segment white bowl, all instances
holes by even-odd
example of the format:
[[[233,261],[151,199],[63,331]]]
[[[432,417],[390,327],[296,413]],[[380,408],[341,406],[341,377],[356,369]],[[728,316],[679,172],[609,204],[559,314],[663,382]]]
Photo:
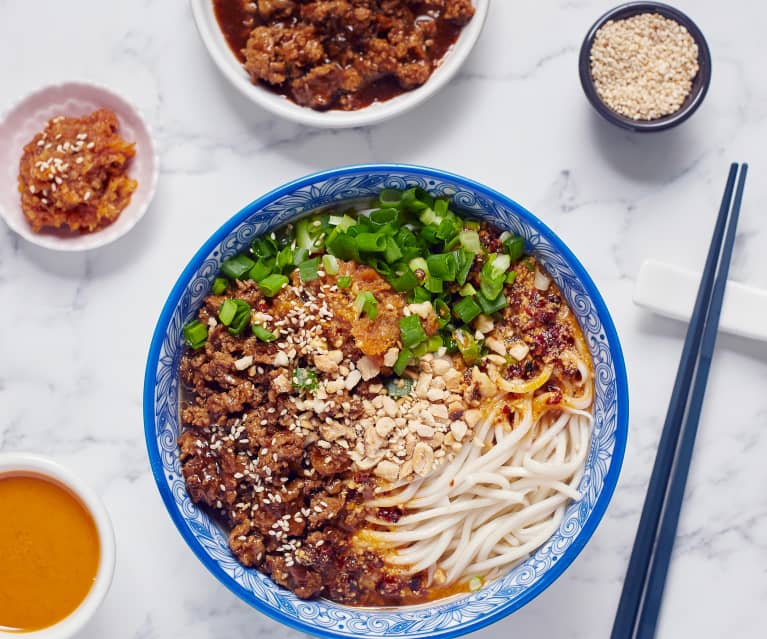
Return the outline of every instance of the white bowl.
[[[383,102],[376,102],[359,110],[351,111],[334,110],[318,111],[297,104],[284,97],[252,83],[251,79],[231,50],[216,20],[212,0],[190,0],[193,16],[201,38],[219,71],[244,95],[253,102],[274,114],[305,125],[326,128],[345,128],[376,124],[410,110],[436,93],[448,83],[468,56],[478,39],[487,16],[490,0],[473,0],[475,15],[462,30],[456,42],[447,53],[424,85]]]
[[[76,609],[65,618],[53,625],[43,629],[21,633],[0,631],[0,637],[24,637],[24,639],[68,639],[78,633],[94,614],[102,602],[107,593],[112,581],[115,559],[115,544],[113,528],[108,513],[96,493],[84,482],[68,470],[50,459],[32,453],[0,453],[0,477],[12,475],[34,475],[46,477],[68,488],[83,504],[92,516],[96,526],[100,545],[99,565],[94,583],[85,598]]]
[[[124,98],[110,89],[89,83],[70,82],[43,87],[21,98],[0,117],[0,215],[12,230],[33,244],[57,251],[80,251],[98,248],[114,241],[132,229],[145,214],[154,195],[158,178],[159,164],[149,128],[139,110]],[[107,108],[115,113],[119,122],[118,134],[127,141],[136,143],[136,152],[127,169],[127,175],[138,181],[138,186],[129,203],[114,222],[94,232],[77,234],[53,230],[34,233],[22,211],[18,185],[19,164],[25,145],[40,131],[44,129],[48,120],[56,116],[80,117],[101,108]]]

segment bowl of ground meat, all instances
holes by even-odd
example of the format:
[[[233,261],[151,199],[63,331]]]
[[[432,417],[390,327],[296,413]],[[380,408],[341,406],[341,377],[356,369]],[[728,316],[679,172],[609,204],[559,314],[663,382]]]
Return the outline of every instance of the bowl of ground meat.
[[[461,176],[423,167],[393,164],[344,167],[300,178],[256,199],[219,228],[188,262],[164,305],[150,346],[144,382],[145,437],[155,481],[167,509],[185,542],[214,576],[255,609],[299,631],[326,637],[452,637],[475,631],[514,612],[548,587],[576,557],[598,525],[617,482],[627,437],[628,403],[625,367],[617,334],[600,294],[579,260],[540,220],[506,196]]]
[[[489,0],[312,0],[191,0],[193,15],[202,40],[218,70],[244,95],[259,106],[277,115],[309,126],[338,128],[370,125],[386,120],[415,107],[445,86],[468,56],[479,36],[488,11]]]

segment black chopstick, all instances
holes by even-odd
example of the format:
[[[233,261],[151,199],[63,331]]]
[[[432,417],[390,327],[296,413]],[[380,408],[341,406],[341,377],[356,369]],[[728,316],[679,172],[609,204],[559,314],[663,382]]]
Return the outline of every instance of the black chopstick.
[[[682,354],[644,505],[611,635],[611,639],[629,639],[637,637],[651,637],[655,630],[665,576],[673,542],[702,400],[715,339],[747,168],[743,165],[719,275],[716,276],[724,234],[727,226],[738,165],[732,164],[730,170]],[[686,460],[679,456],[675,465],[680,439],[683,432]],[[702,369],[699,362],[702,350],[707,353]],[[667,496],[671,496],[671,506],[679,500],[675,510],[669,507]],[[691,396],[690,387],[695,374],[695,387]],[[668,487],[673,467],[674,476]]]

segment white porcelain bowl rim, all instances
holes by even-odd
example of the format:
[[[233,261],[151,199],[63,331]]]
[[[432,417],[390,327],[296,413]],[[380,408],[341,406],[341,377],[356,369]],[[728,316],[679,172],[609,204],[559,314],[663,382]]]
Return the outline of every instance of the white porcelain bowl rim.
[[[115,560],[115,543],[113,527],[108,513],[101,500],[91,487],[71,471],[51,459],[33,453],[14,452],[0,454],[0,477],[18,474],[26,474],[43,476],[63,485],[74,493],[81,501],[94,518],[100,542],[100,554],[98,571],[93,585],[83,601],[70,615],[52,626],[35,631],[21,633],[0,631],[0,637],[22,637],[26,639],[68,639],[77,634],[96,612],[106,595],[112,582]]]
[[[38,113],[47,113],[47,118],[61,113],[59,101],[80,105],[103,106],[111,108],[117,115],[123,130],[127,123],[138,137],[137,153],[128,169],[128,175],[137,179],[139,184],[128,205],[113,223],[97,231],[72,237],[61,237],[52,234],[34,233],[22,214],[20,202],[9,203],[0,201],[0,215],[11,229],[30,243],[51,250],[66,252],[74,252],[91,250],[105,246],[121,238],[134,228],[146,214],[154,197],[159,179],[159,157],[149,123],[141,110],[121,93],[105,85],[88,81],[72,80],[40,87],[18,98],[0,114],[0,130],[7,125],[6,120],[14,116],[28,104],[48,94],[55,94],[57,98]],[[17,164],[11,167],[4,163],[0,171],[12,171],[14,175],[18,172]],[[15,158],[16,164],[21,157],[20,144],[14,144],[12,149],[5,151],[19,151],[19,155]],[[45,119],[39,123],[41,128]]]
[[[248,99],[274,114],[305,125],[326,128],[346,128],[377,124],[408,111],[432,96],[448,83],[464,62],[477,42],[487,17],[490,0],[473,0],[475,15],[463,29],[456,42],[424,85],[381,103],[374,103],[367,107],[354,111],[342,111],[338,110],[318,111],[298,105],[280,95],[253,84],[239,62],[230,49],[216,21],[212,0],[190,0],[194,20],[201,38],[215,65],[228,81]]]

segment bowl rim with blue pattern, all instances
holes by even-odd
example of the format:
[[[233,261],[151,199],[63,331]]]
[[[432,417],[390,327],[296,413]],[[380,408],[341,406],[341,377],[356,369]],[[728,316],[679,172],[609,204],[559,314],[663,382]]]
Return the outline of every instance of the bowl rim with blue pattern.
[[[505,195],[469,179],[431,168],[399,164],[354,165],[317,173],[292,181],[258,198],[224,223],[194,255],[174,286],[162,310],[149,350],[144,387],[144,416],[146,441],[153,474],[166,508],[185,541],[210,572],[239,597],[263,613],[295,629],[330,639],[358,637],[454,637],[483,628],[515,611],[545,590],[574,560],[593,533],[605,511],[617,483],[625,449],[628,426],[628,395],[625,365],[617,333],[604,302],[589,274],[565,244],[538,218]],[[434,193],[451,196],[455,208],[525,237],[529,249],[539,259],[561,290],[578,319],[591,353],[595,371],[594,426],[584,474],[579,487],[583,498],[569,505],[559,529],[533,555],[478,591],[421,605],[384,608],[353,608],[322,599],[303,601],[259,572],[240,565],[228,549],[227,536],[187,495],[182,477],[176,440],[179,426],[178,393],[178,366],[183,350],[182,327],[196,312],[208,293],[221,261],[243,250],[257,236],[324,206],[374,196],[383,188],[403,188],[416,184]]]

